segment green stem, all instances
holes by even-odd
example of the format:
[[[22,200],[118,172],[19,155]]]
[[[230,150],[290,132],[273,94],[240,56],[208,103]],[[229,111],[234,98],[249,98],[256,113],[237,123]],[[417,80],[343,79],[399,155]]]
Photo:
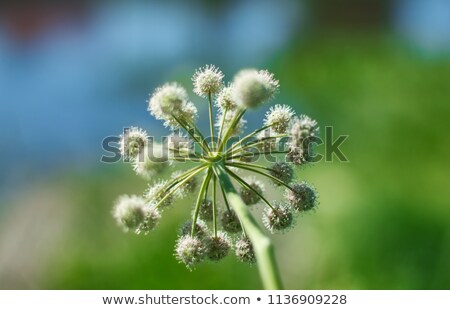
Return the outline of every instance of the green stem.
[[[214,137],[214,130],[213,113],[213,106],[211,97],[211,93],[210,92],[208,93],[209,109],[210,129],[211,141],[211,149],[214,150],[215,150]]]
[[[236,125],[245,113],[246,111],[246,109],[240,109],[242,110],[238,110],[235,115],[233,120],[232,120],[231,124],[227,129],[225,133],[224,138],[220,143],[219,148],[218,146],[218,151],[221,152],[224,148],[225,147],[228,140],[232,134],[233,131]]]
[[[279,179],[271,175],[253,168],[249,167],[247,163],[227,163],[228,166],[233,166],[242,169],[254,172],[255,173],[259,174],[273,180],[275,182],[279,184],[284,186],[292,191],[294,191],[294,190],[291,186]]]
[[[216,202],[216,179],[217,181],[216,175],[213,175],[213,184],[212,195],[213,197],[212,201],[213,205],[212,204],[213,210],[213,215],[214,233],[214,237],[218,238],[217,237],[217,212],[216,207],[217,209]]]
[[[218,180],[219,180],[230,204],[238,216],[246,233],[253,245],[257,260],[258,267],[264,288],[274,290],[282,289],[282,285],[280,276],[276,261],[274,250],[274,247],[269,237],[264,233],[236,191],[227,173],[223,164],[215,164],[213,168]]]
[[[212,171],[211,168],[208,168],[208,171],[204,179],[202,184],[198,195],[195,209],[192,222],[191,236],[193,237],[195,233],[196,224],[200,207],[201,203],[203,197],[212,175]]]

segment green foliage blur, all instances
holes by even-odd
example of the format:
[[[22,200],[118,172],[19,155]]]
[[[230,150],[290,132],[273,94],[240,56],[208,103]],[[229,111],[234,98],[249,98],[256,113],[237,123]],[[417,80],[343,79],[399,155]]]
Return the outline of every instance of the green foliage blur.
[[[321,162],[298,172],[299,177],[314,183],[320,194],[320,206],[316,213],[300,218],[295,229],[286,234],[273,237],[285,286],[289,289],[450,289],[450,199],[448,178],[450,151],[448,136],[450,109],[450,62],[448,58],[428,58],[389,37],[378,35],[350,36],[336,35],[308,39],[275,56],[266,66],[281,82],[281,94],[275,102],[293,105],[298,113],[305,113],[318,120],[320,127],[333,126],[335,135],[350,135],[342,149],[350,162]],[[238,263],[232,254],[222,263],[205,263],[191,273],[172,256],[178,227],[190,213],[192,199],[179,202],[165,214],[157,230],[147,237],[121,233],[110,215],[113,200],[122,193],[141,194],[147,185],[124,164],[104,165],[89,173],[71,174],[53,183],[55,188],[67,188],[65,196],[72,206],[68,218],[69,225],[61,236],[61,245],[45,262],[45,268],[33,286],[51,289],[261,289],[257,268]]]

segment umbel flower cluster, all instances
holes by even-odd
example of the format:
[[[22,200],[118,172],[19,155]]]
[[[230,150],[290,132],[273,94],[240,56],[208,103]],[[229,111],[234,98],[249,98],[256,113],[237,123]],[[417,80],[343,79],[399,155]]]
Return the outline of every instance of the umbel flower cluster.
[[[317,193],[309,183],[295,181],[294,167],[308,164],[312,154],[307,142],[318,135],[317,122],[304,115],[296,116],[292,108],[286,105],[273,105],[267,112],[262,126],[246,135],[242,135],[247,123],[243,117],[247,110],[255,109],[274,97],[279,88],[279,82],[266,70],[245,69],[237,73],[230,84],[225,85],[223,81],[224,76],[218,68],[208,65],[197,70],[192,78],[194,93],[205,99],[209,112],[209,137],[200,131],[196,123],[198,116],[197,108],[189,99],[187,91],[178,83],[168,83],[156,89],[148,101],[148,112],[173,131],[162,144],[153,141],[143,129],[132,127],[121,136],[120,147],[123,158],[130,162],[135,172],[151,182],[146,192],[141,196],[122,196],[117,199],[112,214],[125,231],[132,231],[138,234],[147,234],[156,227],[164,211],[176,201],[194,193],[197,195],[192,210],[192,218],[181,226],[175,248],[175,257],[191,269],[204,260],[219,261],[233,251],[241,262],[254,263],[259,257],[254,244],[258,239],[251,234],[255,221],[247,220],[253,216],[247,210],[259,204],[264,205],[261,222],[270,233],[285,232],[294,225],[297,216],[317,208]],[[285,195],[280,201],[274,201],[267,196],[266,181]],[[167,179],[157,179],[157,175],[179,166]]]

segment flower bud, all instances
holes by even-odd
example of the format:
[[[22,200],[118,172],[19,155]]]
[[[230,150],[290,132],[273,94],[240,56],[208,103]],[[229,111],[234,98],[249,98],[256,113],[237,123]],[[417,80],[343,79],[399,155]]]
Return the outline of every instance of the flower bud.
[[[270,174],[274,177],[280,180],[285,183],[289,183],[293,180],[294,172],[292,166],[287,163],[280,162],[282,163],[276,163],[270,167]],[[280,184],[274,181],[276,185],[280,185]]]
[[[194,269],[197,264],[204,260],[205,256],[205,244],[200,240],[196,237],[192,237],[188,235],[184,235],[179,238],[176,245],[175,250],[175,255],[178,260],[182,263],[186,265],[186,267],[190,270]]]
[[[213,261],[218,261],[224,258],[228,255],[229,250],[231,247],[231,242],[228,236],[223,232],[218,232],[217,237],[211,236],[206,242],[206,254],[209,259]]]
[[[194,235],[200,239],[203,239],[207,237],[209,232],[208,233],[208,228],[205,222],[197,219],[195,229]],[[191,235],[192,227],[192,221],[190,220],[188,221],[187,221],[181,226],[179,230],[179,234],[180,236]]]
[[[262,195],[264,190],[264,184],[252,176],[251,178],[246,178],[245,180],[248,185],[252,188],[254,189],[254,190],[252,190],[246,187],[241,187],[240,194],[241,198],[246,205],[253,205],[257,203],[261,200],[260,196],[253,191],[256,190],[258,193]]]
[[[285,189],[285,196],[287,200],[293,209],[300,212],[304,211],[308,211],[314,209],[317,204],[317,195],[315,190],[313,186],[305,182],[300,182],[302,183],[292,185],[293,191],[289,189]]]
[[[279,86],[279,82],[275,80],[272,74],[265,70],[246,69],[241,71],[234,77],[233,84],[233,88],[232,97],[238,106],[245,108],[256,108],[265,101],[273,97]]]
[[[318,136],[318,131],[317,122],[305,115],[301,115],[300,117],[296,117],[291,123],[289,131],[290,136],[289,141],[289,146],[292,148],[303,148],[308,141],[304,141]]]
[[[254,251],[253,246],[250,240],[246,237],[242,237],[242,238],[235,242],[235,253],[238,259],[242,262],[244,262],[252,264],[256,262],[256,257]]]
[[[161,217],[160,212],[156,209],[152,207],[147,207],[144,211],[144,220],[139,226],[136,231],[137,235],[138,234],[142,233],[146,235],[156,227]]]
[[[272,233],[283,232],[289,229],[293,226],[294,222],[294,216],[292,210],[292,208],[288,205],[283,204],[279,203],[275,203],[272,208],[268,207],[264,210],[263,214],[263,218],[262,220],[266,228]]]
[[[222,226],[225,231],[229,233],[236,233],[242,231],[242,228],[239,219],[236,214],[233,210],[227,210],[222,213],[221,221],[222,225]]]

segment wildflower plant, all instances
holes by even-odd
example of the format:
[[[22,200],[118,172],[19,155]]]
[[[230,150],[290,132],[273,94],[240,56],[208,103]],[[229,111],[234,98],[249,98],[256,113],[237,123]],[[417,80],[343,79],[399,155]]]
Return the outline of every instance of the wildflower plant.
[[[120,196],[114,207],[113,214],[118,223],[126,231],[147,234],[156,227],[165,209],[171,206],[174,201],[195,193],[196,199],[192,209],[192,218],[181,226],[175,248],[175,257],[191,270],[204,260],[218,261],[234,252],[240,262],[257,263],[265,289],[281,289],[281,282],[275,259],[273,245],[250,210],[258,205],[264,205],[261,222],[270,233],[285,232],[293,226],[298,216],[317,207],[317,194],[314,187],[303,181],[295,181],[294,167],[307,164],[311,157],[309,142],[318,135],[317,122],[304,115],[296,117],[293,109],[286,105],[273,105],[267,112],[262,126],[241,138],[246,122],[243,117],[248,110],[256,109],[274,97],[279,88],[279,82],[266,70],[245,69],[237,73],[232,82],[226,85],[223,81],[224,75],[217,67],[209,65],[197,70],[193,77],[194,93],[207,100],[209,115],[209,139],[196,127],[197,109],[189,99],[187,91],[177,83],[169,83],[157,88],[148,101],[148,111],[173,131],[162,145],[150,140],[149,136],[143,129],[132,127],[121,136],[120,147],[123,158],[129,161],[137,174],[152,181],[147,190],[142,196]],[[267,179],[285,195],[283,201],[274,201],[268,197],[263,179]],[[178,166],[182,169],[172,173],[168,180],[156,179],[157,175],[172,167]],[[264,164],[260,164],[261,158],[266,159]]]

